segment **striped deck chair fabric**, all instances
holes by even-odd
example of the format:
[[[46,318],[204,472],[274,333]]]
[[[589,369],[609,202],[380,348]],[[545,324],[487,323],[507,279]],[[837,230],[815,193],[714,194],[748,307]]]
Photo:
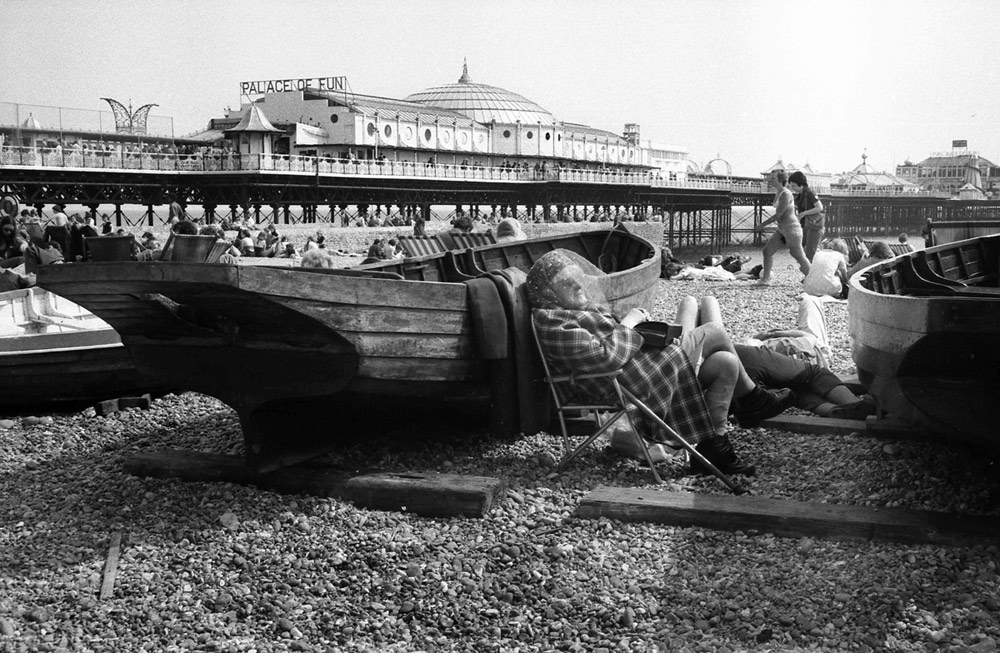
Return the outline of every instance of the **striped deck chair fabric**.
[[[204,261],[207,263],[218,263],[223,254],[229,250],[231,246],[230,242],[224,239],[218,239]]]
[[[895,256],[899,256],[911,253],[915,250],[907,243],[896,243],[894,244],[889,244],[889,247]]]
[[[426,235],[422,236],[406,235],[400,235],[398,239],[405,252],[407,257],[411,257],[424,256],[447,251],[447,249],[441,241],[436,235]]]
[[[171,233],[161,255],[160,260],[179,262],[204,262],[214,246],[217,240],[216,236],[208,235],[194,235]]]
[[[452,234],[456,249],[465,249],[479,247],[487,245],[497,244],[493,233],[488,231],[479,232],[456,234]]]
[[[868,255],[868,248],[860,236],[857,235],[844,238],[849,250],[848,263],[848,267],[852,266]]]

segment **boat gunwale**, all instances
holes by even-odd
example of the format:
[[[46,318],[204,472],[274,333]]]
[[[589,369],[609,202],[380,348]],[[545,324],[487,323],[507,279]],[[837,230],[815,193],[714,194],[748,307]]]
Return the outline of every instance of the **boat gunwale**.
[[[853,274],[848,281],[850,288],[848,299],[849,307],[852,299],[857,294],[890,298],[894,300],[939,301],[959,301],[970,300],[978,302],[992,300],[1000,300],[1000,293],[994,296],[988,295],[975,296],[955,294],[927,295],[916,295],[879,292],[868,287],[862,281],[870,272],[889,269],[899,266],[904,259],[924,258],[928,252],[940,252],[955,249],[963,245],[971,244],[986,239],[996,239],[1000,250],[1000,233],[987,236],[978,236],[960,241],[956,241],[923,249],[875,262]],[[935,280],[927,280],[933,284]],[[964,286],[963,281],[958,282]]]

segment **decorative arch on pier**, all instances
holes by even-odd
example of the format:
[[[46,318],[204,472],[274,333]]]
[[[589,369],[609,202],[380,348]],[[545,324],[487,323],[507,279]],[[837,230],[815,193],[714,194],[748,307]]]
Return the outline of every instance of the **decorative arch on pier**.
[[[109,103],[113,111],[116,123],[116,132],[123,133],[141,135],[146,135],[148,114],[152,108],[159,105],[152,103],[143,105],[133,111],[130,100],[128,108],[115,99],[109,98],[100,98]]]

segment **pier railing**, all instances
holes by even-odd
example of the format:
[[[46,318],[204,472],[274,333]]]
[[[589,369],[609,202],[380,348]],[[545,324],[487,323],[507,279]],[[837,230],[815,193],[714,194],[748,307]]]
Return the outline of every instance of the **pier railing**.
[[[149,152],[128,149],[92,150],[69,147],[48,148],[0,146],[0,167],[58,168],[88,170],[177,172],[190,173],[250,172],[337,176],[437,178],[456,180],[509,182],[555,181],[594,184],[632,185],[730,192],[742,194],[765,195],[771,192],[767,180],[750,181],[725,177],[711,178],[690,178],[682,173],[652,172],[633,172],[609,169],[494,167],[371,159],[346,160],[311,156],[272,154],[241,154],[219,151],[184,154]],[[843,196],[875,196],[950,197],[945,193],[891,189],[824,189],[818,189],[822,195]]]

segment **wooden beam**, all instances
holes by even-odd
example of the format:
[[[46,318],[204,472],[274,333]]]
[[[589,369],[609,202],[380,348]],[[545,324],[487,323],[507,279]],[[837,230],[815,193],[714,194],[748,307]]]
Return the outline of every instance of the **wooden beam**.
[[[874,437],[887,439],[940,441],[941,437],[914,427],[897,417],[888,415],[881,418],[871,416],[866,419],[866,427],[863,433]]]
[[[782,414],[761,422],[761,427],[806,434],[841,435],[851,435],[900,440],[938,440],[938,436],[913,427],[900,419],[892,416],[878,418],[871,416],[863,420],[853,420],[821,417],[813,415],[792,415]]]
[[[483,517],[507,488],[503,480],[492,477],[416,472],[349,471],[326,464],[311,461],[265,473],[257,473],[247,466],[244,457],[167,449],[142,454],[124,460],[124,468],[129,474],[159,478],[177,478],[188,481],[207,482],[230,482],[290,494],[305,494],[343,499],[364,508],[404,511],[430,517]]]
[[[117,531],[112,536],[108,555],[104,569],[103,577],[99,595],[99,600],[106,600],[112,596],[115,581],[117,574],[121,548],[122,535],[121,531]]]
[[[784,430],[797,433],[812,434],[847,435],[854,433],[864,433],[866,429],[866,421],[819,417],[815,415],[791,415],[781,414],[775,417],[765,420],[760,425],[765,428]]]
[[[1000,542],[1000,522],[992,518],[923,511],[801,502],[752,496],[710,495],[679,492],[665,492],[642,488],[600,487],[585,496],[576,511],[577,516],[590,519],[605,517],[622,521],[658,523],[684,527],[699,527],[717,530],[766,532],[785,537],[807,537],[844,541],[888,541],[908,543],[965,546],[976,544],[994,544]]]
[[[117,398],[101,401],[94,406],[96,416],[107,416],[117,412],[126,410],[132,408],[138,408],[144,410],[149,410],[152,400],[151,395],[148,393],[138,396]]]

